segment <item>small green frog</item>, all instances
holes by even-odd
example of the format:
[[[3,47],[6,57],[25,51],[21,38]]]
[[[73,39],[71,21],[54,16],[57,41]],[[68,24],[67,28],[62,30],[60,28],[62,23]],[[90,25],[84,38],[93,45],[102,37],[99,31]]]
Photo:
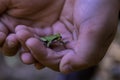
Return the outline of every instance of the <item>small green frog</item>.
[[[58,33],[54,35],[51,35],[43,37],[40,38],[41,41],[45,42],[46,46],[49,47],[50,47],[51,43],[55,41],[60,41],[61,43],[62,36]]]

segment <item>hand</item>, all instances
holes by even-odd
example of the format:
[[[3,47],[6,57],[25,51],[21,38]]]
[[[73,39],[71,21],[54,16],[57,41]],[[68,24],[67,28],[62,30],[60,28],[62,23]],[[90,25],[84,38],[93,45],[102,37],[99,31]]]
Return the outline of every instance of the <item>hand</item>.
[[[16,36],[15,34],[15,30],[16,26],[20,24],[30,26],[29,29],[33,31],[36,34],[40,36],[49,35],[47,34],[52,34],[51,31],[50,25],[52,25],[58,18],[60,14],[61,10],[63,6],[64,0],[56,1],[58,0],[49,0],[51,1],[45,0],[46,1],[40,0],[23,0],[25,1],[17,0],[11,0],[13,1],[7,0],[1,0],[0,3],[0,15],[1,13],[0,22],[0,40],[1,50],[4,55],[11,56],[15,55],[18,51],[19,49],[21,54],[25,53],[28,49],[23,46],[20,50],[20,45],[19,41]],[[30,64],[29,57],[33,58],[32,56],[26,53],[27,57],[25,63]],[[34,59],[32,59],[32,62],[34,62]],[[45,32],[46,31],[48,32]]]
[[[51,31],[50,25],[52,25],[58,18],[60,14],[61,10],[63,6],[64,0],[56,1],[58,0],[49,0],[51,1],[45,0],[46,1],[40,0],[23,0],[25,1],[17,0],[11,0],[13,1],[7,0],[0,0],[0,15],[1,13],[0,22],[0,40],[1,50],[4,54],[5,55],[11,56],[16,54],[18,51],[20,47],[20,45],[18,39],[16,38],[15,31],[16,26],[20,24],[30,26],[29,29],[30,29],[36,34],[40,36],[49,35],[47,34],[52,34]],[[44,32],[47,31],[46,33]],[[26,51],[25,49],[24,51]]]
[[[79,70],[87,68],[94,65],[98,64],[100,61],[104,56],[109,46],[113,39],[116,32],[117,26],[117,19],[119,10],[118,6],[118,2],[113,0],[109,1],[110,0],[100,0],[102,1],[96,0],[91,1],[85,0],[66,0],[66,1],[59,17],[50,27],[51,29],[51,33],[47,34],[47,35],[59,33],[62,35],[62,38],[65,43],[63,46],[59,45],[54,48],[50,49],[51,48],[46,48],[40,40],[36,39],[30,31],[22,29],[21,31],[19,28],[23,26],[19,26],[18,30],[16,28],[17,36],[18,38],[26,44],[30,51],[29,53],[33,55],[37,61],[54,70],[59,70],[64,73],[68,73],[70,72]],[[31,36],[26,38],[22,38],[25,34],[22,34],[22,32],[26,32],[26,37],[27,36]],[[47,31],[48,30],[44,31],[41,33],[46,33]]]
[[[48,16],[46,16],[42,15],[44,17],[42,18],[34,16],[36,12],[30,12],[34,14],[32,18],[30,16],[32,15],[28,14],[23,14],[25,13],[24,11],[28,12],[28,9],[20,10],[15,16],[15,12],[19,11],[18,9],[13,8],[13,10],[12,10],[14,14],[8,13],[11,18],[12,16],[12,20],[15,21],[20,22],[16,25],[21,24],[22,24],[30,26],[32,27],[26,27],[30,29],[28,30],[21,30],[21,27],[16,28],[16,33],[18,38],[21,43],[26,43],[26,45],[29,49],[28,53],[32,54],[38,61],[46,66],[51,68],[55,70],[59,70],[59,64],[60,66],[60,71],[65,73],[82,69],[97,64],[102,58],[107,50],[108,47],[113,39],[116,29],[117,20],[118,8],[119,2],[112,0],[111,1],[107,0],[103,0],[99,1],[100,0],[93,1],[79,0],[73,1],[75,0],[69,0],[57,2],[55,0],[52,2],[56,2],[52,6],[54,7],[46,6],[46,10],[42,9],[43,10],[39,10],[38,15],[42,14],[39,12],[46,13],[44,12],[45,10]],[[34,35],[32,34],[28,34],[31,36],[24,39],[20,35],[25,36],[21,32],[29,33],[29,30],[35,34],[40,36],[44,36],[52,34],[59,33],[62,35],[64,41],[68,43],[65,44],[66,48],[59,48],[59,45],[57,48],[53,49],[46,48],[39,40],[35,38],[30,37]],[[52,12],[54,13],[48,12],[54,9],[56,9],[56,10]],[[55,5],[59,2],[59,7]],[[14,26],[13,29],[12,31],[14,32]],[[45,24],[41,26],[40,27],[41,24]],[[61,7],[65,6],[64,7],[64,8]],[[31,7],[28,8],[31,9]],[[106,31],[110,30],[109,31],[109,32]],[[0,10],[3,11],[5,10]],[[27,17],[25,16],[28,15]],[[52,16],[54,15],[55,17]],[[50,23],[52,24],[47,24]]]

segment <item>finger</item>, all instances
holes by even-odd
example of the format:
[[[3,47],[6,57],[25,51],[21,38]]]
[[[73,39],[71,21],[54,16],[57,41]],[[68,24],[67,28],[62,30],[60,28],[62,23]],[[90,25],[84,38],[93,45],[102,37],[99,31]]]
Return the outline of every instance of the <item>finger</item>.
[[[34,64],[35,68],[38,69],[43,69],[45,66],[34,59],[34,57],[30,54],[32,53],[23,52],[20,54],[20,58],[23,63],[29,65]]]
[[[38,62],[34,63],[35,68],[39,70],[44,68],[46,67],[42,64]]]
[[[30,26],[21,25],[17,25],[15,29],[15,32],[17,32],[21,30],[25,30],[33,32],[32,28],[28,27]]]
[[[6,34],[2,32],[0,32],[0,46],[2,46],[6,38]]]
[[[27,65],[31,64],[34,64],[35,62],[35,60],[31,54],[27,52],[24,52],[20,54],[20,57],[21,61],[25,64],[29,64]]]
[[[81,69],[83,66],[82,62],[83,63],[80,59],[79,61],[80,57],[77,55],[76,54],[74,51],[71,51],[67,53],[62,59],[60,65],[60,72],[65,73],[63,74],[67,74],[75,71],[81,70]],[[85,67],[85,66],[84,65],[84,67]]]
[[[37,39],[34,38],[30,38],[26,42],[27,47],[29,48],[32,53],[36,53],[36,55],[33,54],[33,56],[35,56],[35,58],[38,58],[38,59],[40,58],[41,59],[43,58],[44,59],[47,55],[46,47],[44,46],[44,44]],[[31,49],[32,46],[33,50]],[[38,51],[40,51],[40,53]],[[39,56],[37,56],[38,54]],[[37,44],[37,45],[36,45]],[[40,53],[41,53],[41,54]]]
[[[44,44],[37,39],[35,38],[31,38],[27,40],[26,43],[27,46],[34,57],[41,63],[50,68],[54,70],[59,71],[59,64],[61,59],[64,54],[62,52],[60,53],[54,51],[45,47]]]
[[[15,34],[10,34],[6,39],[4,44],[3,45],[2,50],[3,54],[7,56],[11,56],[15,55],[18,51],[20,46],[19,41],[17,39]]]
[[[1,22],[0,23],[0,45],[1,47],[4,42],[8,33],[8,30],[5,25]]]
[[[23,52],[22,50],[21,56],[20,56],[23,63],[28,64],[33,64],[37,62],[35,58],[33,57],[29,51],[29,50],[26,45],[25,43],[28,38],[33,37],[34,37],[30,30],[26,27],[28,26],[20,25],[18,26],[17,26],[15,30],[16,32],[17,37],[22,45],[22,47],[24,50]]]
[[[20,29],[17,28],[16,34],[18,39],[20,42],[22,46],[26,52],[30,50],[26,47],[25,42],[27,39],[34,36],[30,31],[25,29],[19,28]]]
[[[8,34],[9,31],[8,30],[5,25],[1,22],[0,23],[0,32],[4,32],[4,33]]]

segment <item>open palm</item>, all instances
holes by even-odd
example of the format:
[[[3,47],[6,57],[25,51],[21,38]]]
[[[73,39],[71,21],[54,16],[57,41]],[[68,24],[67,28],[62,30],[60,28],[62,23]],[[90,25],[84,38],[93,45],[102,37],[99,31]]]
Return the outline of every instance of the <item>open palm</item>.
[[[60,70],[60,71],[65,73],[77,70],[83,69],[96,64],[101,60],[108,48],[110,44],[114,37],[116,31],[117,17],[118,11],[119,13],[117,1],[111,0],[112,1],[106,0],[100,0],[102,1],[96,0],[91,1],[85,0],[52,0],[48,1],[46,0],[42,1],[38,0],[31,1],[31,2],[27,0],[22,1],[18,0],[14,0],[9,4],[3,0],[2,2],[7,4],[2,4],[2,7],[5,7],[5,8],[0,9],[2,13],[4,10],[4,13],[1,18],[1,24],[6,26],[7,28],[2,31],[5,35],[9,34],[6,39],[5,43],[3,44],[2,49],[6,55],[12,54],[16,54],[18,48],[16,50],[12,49],[13,45],[14,44],[10,44],[10,46],[8,46],[7,42],[13,41],[17,43],[14,47],[18,47],[18,42],[19,40],[22,45],[23,49],[22,48],[22,53],[29,53],[40,63],[52,69],[56,70]],[[39,37],[53,34],[57,34],[55,33],[60,33],[62,36],[62,38],[65,43],[64,45],[55,47],[54,49],[47,48],[37,39],[38,35]],[[9,5],[7,9],[5,6],[5,5]],[[112,11],[108,8],[110,8],[115,11]],[[18,25],[22,25],[20,26],[16,26]],[[27,25],[26,26],[22,26],[23,25]],[[15,34],[14,32],[16,32],[16,36]],[[24,62],[24,58],[22,58],[23,60]],[[8,1],[9,3],[9,0],[5,0]],[[98,5],[95,4],[100,4]]]

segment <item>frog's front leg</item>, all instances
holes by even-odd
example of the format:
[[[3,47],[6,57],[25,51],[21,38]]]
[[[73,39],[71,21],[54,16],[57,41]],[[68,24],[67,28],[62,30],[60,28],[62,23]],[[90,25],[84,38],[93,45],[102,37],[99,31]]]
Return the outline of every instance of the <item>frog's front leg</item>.
[[[53,41],[49,41],[47,44],[47,47],[51,47],[50,46],[52,42]]]

